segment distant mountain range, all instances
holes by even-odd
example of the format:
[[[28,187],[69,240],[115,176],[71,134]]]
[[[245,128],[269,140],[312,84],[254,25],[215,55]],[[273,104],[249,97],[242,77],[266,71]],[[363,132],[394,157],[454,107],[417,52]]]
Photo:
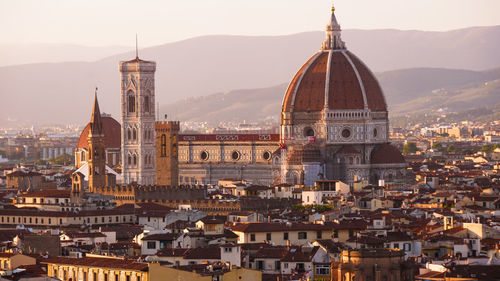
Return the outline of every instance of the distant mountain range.
[[[319,48],[324,36],[323,32],[308,32],[294,35],[257,37],[253,36],[205,36],[140,50],[140,58],[157,61],[156,88],[156,100],[163,105],[175,103],[175,107],[168,106],[162,107],[161,114],[182,118],[181,113],[187,117],[191,108],[198,108],[196,119],[203,120],[226,113],[225,119],[237,116],[247,120],[265,118],[278,108],[286,85],[301,65]],[[476,82],[469,75],[484,75],[476,72],[452,72],[442,80],[428,81],[423,77],[433,78],[432,70],[426,70],[421,67],[479,70],[490,69],[500,66],[500,26],[462,29],[446,32],[433,32],[386,30],[347,30],[342,33],[349,49],[359,56],[373,71],[380,72],[379,77],[388,97],[394,92],[399,92],[394,100],[402,104],[417,93],[426,93],[438,88],[449,87],[446,83],[471,79],[470,83]],[[110,113],[119,120],[119,108],[120,98],[118,61],[135,57],[132,51],[92,62],[69,62],[29,64],[0,67],[1,98],[0,111],[0,126],[15,124],[79,123],[84,124],[89,118],[92,96],[95,86],[99,86],[99,97],[102,111]],[[225,111],[217,113],[214,106],[210,107],[202,101],[211,101],[213,96],[197,99],[215,93],[228,93],[218,95],[234,102],[224,107]],[[258,103],[257,98],[269,101],[257,111],[242,112],[246,108]],[[388,98],[393,112],[398,110],[392,102],[392,98]],[[393,69],[420,68],[413,70],[393,71]],[[273,90],[275,84],[282,88]],[[237,90],[233,89],[261,89],[257,90]],[[277,99],[270,99],[273,94]],[[190,108],[182,107],[183,103]]]
[[[42,63],[55,63],[71,61],[84,61],[89,62],[99,60],[120,53],[127,52],[133,50],[133,47],[121,46],[107,46],[101,47],[83,46],[71,44],[0,44],[0,67],[4,66],[25,64]]]
[[[415,68],[380,73],[376,74],[383,89],[388,103],[391,116],[412,115],[423,113],[444,113],[464,111],[480,107],[491,108],[500,102],[500,69],[480,72],[475,71],[429,68]],[[249,90],[237,90],[226,93],[182,100],[163,107],[161,111],[173,113],[173,118],[188,121],[209,121],[216,123],[223,121],[260,121],[272,119],[279,120],[282,100],[288,84],[282,84],[273,87]]]

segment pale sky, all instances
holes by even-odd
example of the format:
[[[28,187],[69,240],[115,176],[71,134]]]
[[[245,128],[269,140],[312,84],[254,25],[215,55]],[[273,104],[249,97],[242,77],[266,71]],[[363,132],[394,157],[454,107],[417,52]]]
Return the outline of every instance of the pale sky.
[[[323,30],[329,15],[332,0],[127,0],[0,0],[0,44],[55,43],[67,43],[91,46],[126,45],[134,46],[135,34],[139,33],[139,44],[143,47],[162,44],[202,35],[215,34],[254,35],[281,35],[316,30]],[[343,29],[409,29],[433,31],[442,31],[474,26],[500,25],[500,0],[335,0],[336,14]]]

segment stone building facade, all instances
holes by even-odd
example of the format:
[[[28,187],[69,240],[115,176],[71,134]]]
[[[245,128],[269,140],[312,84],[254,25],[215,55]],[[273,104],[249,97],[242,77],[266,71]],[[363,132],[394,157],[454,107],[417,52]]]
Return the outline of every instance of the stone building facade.
[[[332,262],[331,267],[331,281],[414,281],[414,273],[413,268],[410,263],[404,261],[405,254],[403,250],[391,249],[385,249],[381,248],[378,249],[343,250],[339,262]]]
[[[163,122],[159,121],[155,123],[156,141],[155,145],[156,147],[156,184],[166,186],[177,186],[179,177],[178,162],[178,134],[180,130],[180,123],[177,121],[167,121]]]
[[[267,185],[272,183],[277,175],[272,173],[273,158],[273,154],[279,147],[279,134],[212,134],[210,135],[179,135],[179,182],[182,184],[192,184],[196,183],[209,184],[217,184],[218,180],[223,179],[246,180],[256,184],[260,184]]]
[[[121,107],[122,117],[121,136],[122,170],[123,183],[128,184],[134,182],[145,185],[155,184],[156,180],[155,157],[155,79],[156,63],[151,61],[144,61],[137,57],[133,60],[120,62],[119,67],[121,75]]]

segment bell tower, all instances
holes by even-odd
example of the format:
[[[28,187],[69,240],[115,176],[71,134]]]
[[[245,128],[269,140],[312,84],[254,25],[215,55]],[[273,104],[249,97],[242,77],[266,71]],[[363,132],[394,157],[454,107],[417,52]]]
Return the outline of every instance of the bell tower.
[[[97,98],[97,88],[96,90],[90,123],[90,128],[88,136],[88,148],[89,146],[88,158],[89,176],[88,181],[89,191],[93,192],[95,187],[104,187],[106,184],[106,160],[104,138],[104,134],[100,110]]]
[[[159,121],[155,123],[156,139],[156,184],[164,186],[178,186],[179,169],[178,166],[178,134],[180,129],[180,125],[179,121]]]
[[[155,77],[156,63],[152,61],[143,61],[137,56],[133,60],[119,62],[119,68],[121,75],[121,115],[122,119],[121,134],[122,172],[123,183],[129,184],[134,182],[141,185],[156,185],[155,155]]]

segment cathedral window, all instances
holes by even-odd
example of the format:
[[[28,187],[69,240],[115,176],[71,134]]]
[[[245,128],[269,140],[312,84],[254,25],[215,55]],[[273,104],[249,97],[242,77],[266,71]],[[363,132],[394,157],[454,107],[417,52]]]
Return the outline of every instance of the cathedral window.
[[[344,128],[346,129],[343,129],[341,135],[342,133],[342,137],[347,138],[349,138],[351,136],[351,132],[348,128]]]
[[[136,140],[137,138],[137,131],[134,127],[132,131],[133,133],[132,132],[133,138],[133,140]]]
[[[131,165],[132,159],[131,161],[131,157],[132,156],[128,155],[128,165]]]
[[[271,159],[271,153],[269,151],[265,151],[263,154],[263,155],[264,160],[268,160],[267,161]]]
[[[136,110],[136,102],[134,94],[132,91],[129,91],[128,102],[128,109],[129,113],[134,113]]]
[[[166,152],[167,150],[166,145],[167,147],[166,142],[166,136],[167,135],[163,134],[161,136],[161,149],[160,154],[161,152],[161,157],[166,157]]]
[[[305,131],[305,135],[306,137],[313,136],[315,135],[314,130],[311,128],[306,128]]]
[[[131,128],[127,129],[127,138],[128,140],[132,139],[131,134],[131,130],[129,129]]]
[[[207,151],[202,151],[204,152],[201,152],[200,156],[203,161],[204,159],[204,161],[209,159],[209,155]]]
[[[137,163],[137,158],[135,154],[133,157],[133,165],[136,165]]]
[[[233,151],[231,156],[234,161],[235,159],[235,161],[240,159],[241,155],[241,153],[237,151]]]

